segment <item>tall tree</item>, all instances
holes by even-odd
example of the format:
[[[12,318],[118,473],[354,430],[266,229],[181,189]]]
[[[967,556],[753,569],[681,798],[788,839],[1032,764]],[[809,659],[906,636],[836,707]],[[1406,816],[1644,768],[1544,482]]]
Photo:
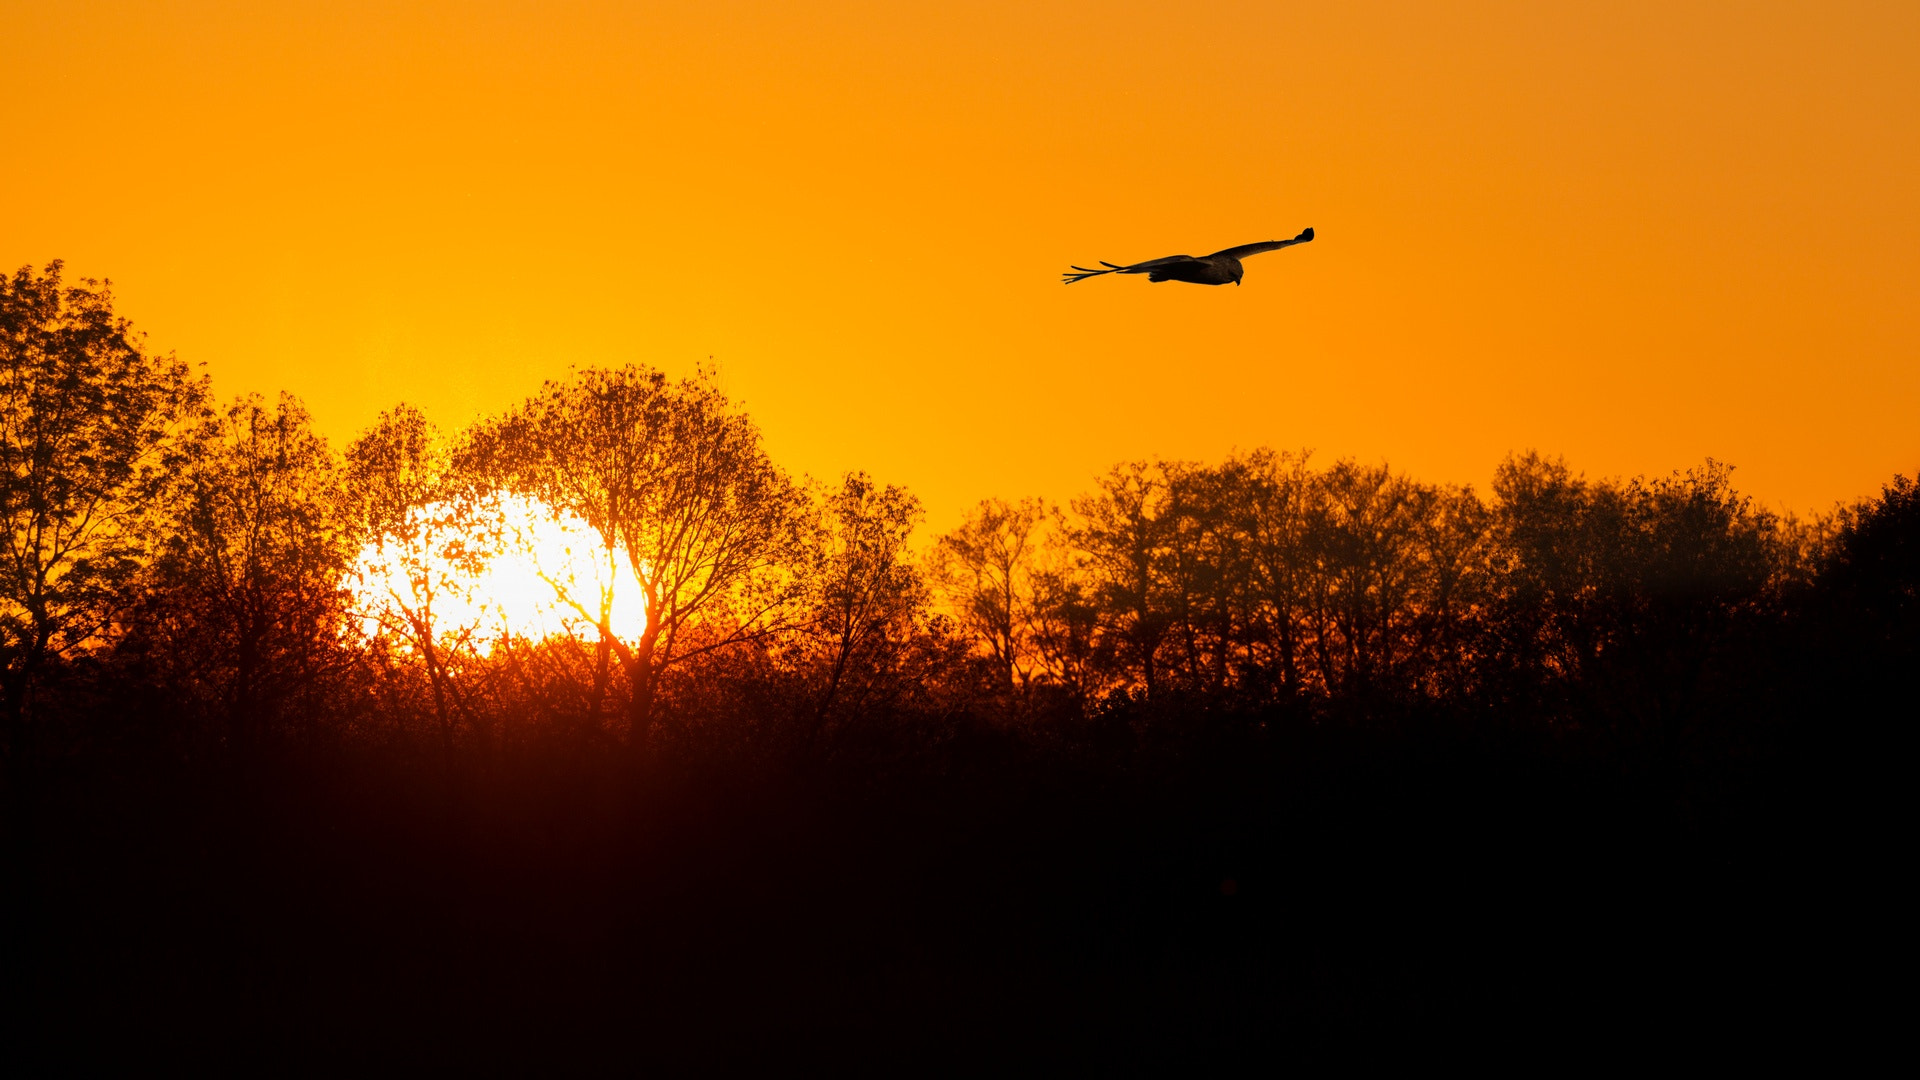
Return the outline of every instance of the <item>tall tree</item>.
[[[291,697],[310,692],[338,656],[344,611],[341,583],[350,539],[340,512],[338,464],[298,400],[284,394],[272,407],[257,396],[241,398],[208,419],[202,430],[201,449],[183,471],[183,491],[154,567],[153,586],[145,606],[160,662],[173,670],[181,689],[207,700],[225,716],[228,743],[242,750],[272,726]]]
[[[1815,708],[1834,715],[1819,717],[1838,731],[1870,730],[1886,703],[1911,694],[1911,673],[1920,669],[1920,484],[1905,476],[1896,476],[1879,498],[1845,509],[1838,515],[1837,528],[1820,566],[1814,594],[1806,598],[1807,628],[1802,635],[1807,655],[1801,662],[1822,673],[1821,683],[1831,685],[1827,699]]]
[[[1324,496],[1309,466],[1309,453],[1291,454],[1262,449],[1251,452],[1237,463],[1245,479],[1237,516],[1248,552],[1250,588],[1255,597],[1253,634],[1261,663],[1271,670],[1282,691],[1290,696],[1304,691],[1303,666],[1307,659],[1305,613],[1313,567],[1309,544],[1309,524],[1322,513],[1317,503]]]
[[[150,552],[150,520],[187,456],[190,432],[204,409],[205,383],[176,358],[148,354],[126,320],[113,312],[110,283],[85,279],[78,285],[62,286],[62,263],[55,261],[39,274],[24,266],[10,279],[0,277],[0,515],[4,515],[7,547],[0,563],[0,656],[4,661],[0,706],[7,748],[18,748],[27,731],[35,689],[48,664],[99,642],[109,623],[117,594]]]
[[[1425,680],[1425,689],[1436,694],[1465,694],[1481,658],[1495,588],[1493,514],[1471,487],[1434,487],[1416,486],[1411,509],[1414,556],[1418,562],[1415,620],[1419,670],[1411,674]]]
[[[403,404],[385,413],[348,448],[345,485],[349,507],[364,547],[354,562],[357,614],[380,632],[402,641],[425,667],[435,715],[444,747],[450,751],[463,702],[457,672],[477,647],[482,630],[469,590],[493,553],[477,494],[453,475],[449,453],[434,427],[418,409]]]
[[[1024,697],[1039,670],[1032,639],[1037,564],[1050,511],[1042,501],[1031,497],[1015,502],[995,498],[982,501],[965,515],[960,525],[937,543],[931,555],[932,574],[962,633],[980,645],[991,662],[997,689]]]
[[[1098,480],[1096,490],[1071,502],[1077,520],[1070,534],[1074,545],[1083,553],[1089,588],[1101,616],[1102,653],[1113,658],[1114,665],[1151,698],[1162,689],[1165,681],[1162,651],[1173,622],[1166,601],[1166,553],[1169,522],[1167,478],[1162,467],[1138,461],[1120,464]]]
[[[603,646],[617,656],[631,687],[628,729],[635,749],[643,746],[654,720],[661,675],[674,664],[706,652],[762,637],[791,624],[799,589],[790,570],[804,512],[804,494],[765,454],[757,428],[724,397],[707,371],[673,384],[660,371],[632,366],[587,370],[566,381],[550,381],[524,405],[475,433],[469,453],[479,471],[583,519],[598,531],[608,551],[624,554],[644,596],[645,627],[633,641],[619,636],[601,611],[556,581],[556,592],[584,618],[597,623]]]
[[[908,557],[907,542],[923,514],[918,499],[896,485],[878,486],[864,473],[850,473],[824,499],[821,534],[813,546],[815,558],[809,574],[812,615],[809,634],[825,678],[815,710],[815,730],[824,729],[843,694],[854,707],[870,705],[870,693],[848,693],[855,684],[868,691],[886,678],[890,656],[911,637],[926,600],[924,584]]]
[[[1703,466],[1652,479],[1637,478],[1624,487],[1631,533],[1627,572],[1634,596],[1624,627],[1630,645],[1621,658],[1638,663],[1641,673],[1622,719],[1641,727],[1643,734],[1664,739],[1692,721],[1700,685],[1736,623],[1762,605],[1776,567],[1787,561],[1778,517],[1732,488],[1730,466],[1708,459]]]
[[[1173,658],[1182,683],[1189,688],[1218,692],[1245,666],[1243,652],[1252,617],[1250,544],[1235,510],[1247,500],[1251,477],[1241,463],[1231,460],[1217,467],[1181,462],[1161,462],[1159,467],[1166,480],[1164,575],[1166,604],[1175,646]]]
[[[1057,508],[1048,508],[1048,522],[1034,562],[1028,643],[1046,685],[1058,688],[1071,712],[1080,713],[1108,684],[1109,674],[1100,663],[1101,614],[1087,586],[1080,553],[1072,546],[1062,514]]]
[[[1310,606],[1320,678],[1327,689],[1353,693],[1406,689],[1404,665],[1416,615],[1417,564],[1412,555],[1415,484],[1385,467],[1338,461],[1317,479],[1323,493],[1309,530],[1316,565]]]
[[[1604,645],[1593,611],[1599,608],[1601,594],[1615,591],[1602,573],[1611,562],[1599,554],[1620,531],[1616,497],[1609,485],[1594,485],[1572,471],[1563,460],[1532,452],[1509,456],[1494,472],[1498,614],[1497,626],[1501,680],[1512,694],[1527,695],[1536,707],[1546,707],[1549,699],[1564,699],[1583,678]]]

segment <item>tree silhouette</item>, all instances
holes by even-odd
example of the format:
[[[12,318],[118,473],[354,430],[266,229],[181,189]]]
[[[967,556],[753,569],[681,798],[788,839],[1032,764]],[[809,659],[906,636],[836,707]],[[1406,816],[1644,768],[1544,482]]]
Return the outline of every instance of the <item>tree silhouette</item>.
[[[1084,712],[1092,701],[1109,688],[1110,674],[1101,668],[1099,646],[1101,616],[1084,579],[1081,555],[1071,546],[1061,512],[1048,506],[1046,527],[1032,561],[1027,642],[1044,679],[1038,688],[1056,688],[1069,715]]]
[[[1881,498],[1848,509],[1833,540],[1831,561],[1820,582],[1842,604],[1860,613],[1858,628],[1876,651],[1885,650],[1892,656],[1911,657],[1920,641],[1920,485],[1907,476],[1897,476],[1883,488]]]
[[[814,559],[806,574],[809,606],[808,635],[825,678],[814,708],[815,732],[824,732],[841,700],[853,713],[872,708],[881,685],[898,665],[896,655],[916,632],[916,617],[926,603],[925,586],[908,558],[907,542],[923,513],[918,500],[899,486],[878,487],[865,473],[850,473],[824,498],[822,533],[813,543]]]
[[[0,512],[6,520],[7,548],[0,569],[0,654],[5,666],[0,692],[7,750],[21,748],[38,680],[50,663],[99,644],[127,585],[151,548],[153,515],[164,507],[185,454],[188,434],[202,414],[206,386],[180,360],[145,353],[125,318],[114,315],[109,283],[89,280],[63,288],[60,262],[53,262],[40,274],[25,266],[10,279],[0,278]]]
[[[182,691],[207,703],[224,716],[228,745],[243,751],[271,729],[292,697],[316,692],[316,680],[342,660],[346,616],[341,581],[350,551],[351,536],[338,492],[339,466],[298,401],[284,394],[272,408],[256,396],[242,398],[207,419],[181,478],[183,491],[154,564],[142,619],[149,653]]]
[[[1163,469],[1142,461],[1118,465],[1096,482],[1096,491],[1071,501],[1076,520],[1070,531],[1071,542],[1084,554],[1088,588],[1101,618],[1101,652],[1129,684],[1136,685],[1150,699],[1163,688],[1161,652],[1173,621],[1167,609],[1165,550],[1169,523],[1167,515],[1168,483]]]
[[[1049,511],[1041,500],[1029,498],[1014,502],[998,499],[984,500],[966,514],[959,526],[938,541],[930,556],[931,574],[963,634],[980,643],[987,652],[997,690],[1024,699],[1041,671],[1041,659],[1035,652],[1036,577]]]
[[[345,487],[351,512],[365,545],[357,562],[361,618],[401,642],[424,664],[437,728],[444,748],[451,752],[456,721],[465,704],[457,673],[478,646],[485,630],[466,601],[472,583],[494,553],[479,509],[480,495],[454,477],[449,453],[433,426],[419,410],[404,404],[384,413],[348,450]]]
[[[1235,463],[1243,476],[1241,500],[1236,517],[1247,548],[1249,587],[1254,605],[1254,623],[1249,629],[1253,660],[1271,670],[1280,689],[1288,696],[1299,695],[1304,689],[1302,667],[1307,655],[1304,622],[1312,568],[1308,531],[1319,495],[1314,476],[1308,468],[1309,455],[1257,450]]]
[[[1814,577],[1795,612],[1802,617],[1795,654],[1830,679],[1802,706],[1810,712],[1828,713],[1834,741],[1852,754],[1872,739],[1880,717],[1898,715],[1897,702],[1911,697],[1912,672],[1920,667],[1920,485],[1907,476],[1895,476],[1878,497],[1843,509]],[[1898,821],[1900,809],[1889,806],[1889,819]],[[1905,791],[1895,784],[1888,791]]]
[[[644,595],[646,626],[636,641],[622,640],[604,616],[562,589],[562,597],[585,618],[597,621],[603,647],[618,657],[630,685],[629,734],[635,749],[643,747],[655,718],[655,700],[663,672],[693,656],[758,638],[790,625],[798,588],[786,567],[795,553],[804,501],[801,491],[766,457],[756,428],[723,397],[707,372],[673,384],[657,371],[633,367],[583,371],[567,382],[549,382],[524,405],[477,432],[469,452],[480,472],[581,517],[600,533],[609,551],[623,551]]]
[[[1236,510],[1245,503],[1248,477],[1240,464],[1230,461],[1216,469],[1195,463],[1160,463],[1167,483],[1164,536],[1165,596],[1175,644],[1174,661],[1183,687],[1207,693],[1222,692],[1244,672],[1244,648],[1255,616],[1248,582],[1252,570],[1248,546]]]
[[[1481,661],[1494,603],[1496,547],[1493,512],[1470,487],[1440,487],[1416,486],[1412,511],[1413,543],[1419,568],[1415,636],[1419,667],[1413,674],[1429,698],[1462,698],[1477,688],[1476,670]]]
[[[1499,629],[1506,663],[1526,669],[1504,677],[1535,699],[1537,708],[1575,720],[1658,738],[1682,722],[1712,652],[1737,619],[1779,579],[1794,547],[1778,518],[1733,491],[1727,468],[1710,460],[1703,468],[1652,480],[1587,482],[1559,462],[1531,454],[1509,458],[1496,473],[1497,525],[1503,565],[1497,580],[1501,610]]]

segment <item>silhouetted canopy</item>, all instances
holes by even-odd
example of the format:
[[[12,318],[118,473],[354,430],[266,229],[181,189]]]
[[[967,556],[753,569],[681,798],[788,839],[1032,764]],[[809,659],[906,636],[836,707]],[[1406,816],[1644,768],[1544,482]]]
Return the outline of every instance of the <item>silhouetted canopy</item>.
[[[1309,227],[1292,239],[1258,242],[1225,249],[1203,257],[1175,255],[1127,265],[1117,265],[1101,260],[1102,270],[1074,266],[1062,278],[1068,284],[1107,274],[1148,274],[1150,282],[1179,281],[1209,285],[1238,284],[1245,273],[1240,260],[1249,256],[1312,241],[1315,231]]]

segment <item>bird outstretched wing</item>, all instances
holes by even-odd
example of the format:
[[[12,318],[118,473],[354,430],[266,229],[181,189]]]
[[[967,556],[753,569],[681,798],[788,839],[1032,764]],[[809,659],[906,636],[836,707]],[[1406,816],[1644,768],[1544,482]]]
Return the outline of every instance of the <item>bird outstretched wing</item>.
[[[1290,240],[1261,242],[1230,248],[1215,253],[1209,258],[1222,256],[1237,259],[1242,259],[1252,255],[1283,248],[1314,240],[1314,229],[1308,228]]]
[[[1178,265],[1198,263],[1202,261],[1188,255],[1174,255],[1126,265],[1117,265],[1101,260],[1101,266],[1107,269],[1096,269],[1074,266],[1070,268],[1071,272],[1063,274],[1064,283],[1070,284],[1095,276],[1117,273],[1128,274],[1149,273],[1154,270]]]

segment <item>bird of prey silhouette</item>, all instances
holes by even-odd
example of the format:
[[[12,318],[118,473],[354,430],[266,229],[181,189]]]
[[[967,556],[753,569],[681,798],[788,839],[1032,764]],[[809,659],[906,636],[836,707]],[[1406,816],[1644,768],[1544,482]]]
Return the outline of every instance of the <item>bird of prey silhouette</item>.
[[[1226,249],[1198,258],[1186,255],[1169,256],[1128,265],[1118,265],[1102,261],[1103,270],[1074,266],[1063,277],[1064,283],[1069,284],[1107,274],[1147,274],[1149,282],[1178,281],[1207,285],[1240,284],[1244,271],[1241,260],[1251,255],[1312,241],[1315,231],[1309,227],[1290,240],[1259,242]]]

